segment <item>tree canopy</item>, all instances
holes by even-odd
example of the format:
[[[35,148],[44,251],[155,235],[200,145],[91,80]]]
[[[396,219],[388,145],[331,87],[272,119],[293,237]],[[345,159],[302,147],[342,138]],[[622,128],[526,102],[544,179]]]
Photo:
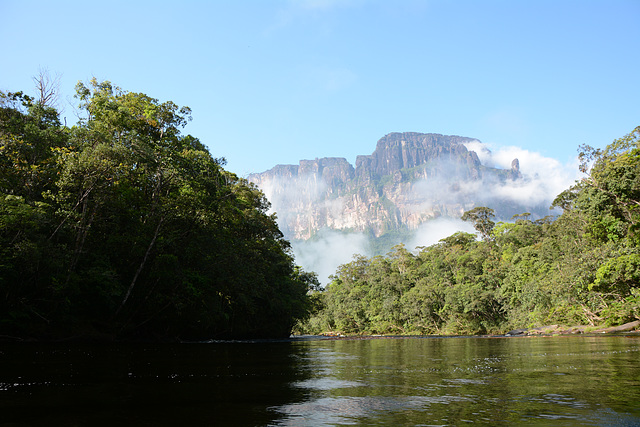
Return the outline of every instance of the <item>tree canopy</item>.
[[[166,340],[288,336],[294,323],[305,316],[311,303],[306,292],[317,281],[314,276],[296,268],[288,243],[276,225],[275,216],[266,214],[270,204],[256,187],[223,168],[224,158],[214,158],[197,138],[180,132],[190,119],[190,109],[94,80],[87,84],[79,83],[76,88],[82,118],[72,128],[61,125],[57,110],[22,93],[0,93],[0,335],[41,339],[100,337],[107,339],[159,339]]]
[[[443,334],[501,333],[512,329],[552,324],[608,326],[640,319],[640,127],[601,150],[580,146],[581,170],[586,174],[584,178],[558,196],[552,205],[563,209],[562,215],[532,221],[529,214],[516,215],[512,223],[494,223],[492,208],[478,207],[464,213],[462,219],[472,222],[482,239],[467,233],[457,233],[414,254],[399,246],[384,257],[359,257],[340,267],[325,291],[315,292],[316,312],[308,321],[297,326],[306,333],[337,332],[343,333],[428,334]]]
[[[62,125],[45,84],[36,99],[21,92],[0,94],[0,339],[111,339],[186,340],[288,336],[294,325],[298,332],[385,333],[397,334],[486,333],[553,323],[599,325],[612,325],[640,318],[640,126],[602,150],[580,146],[581,169],[586,177],[557,196],[552,206],[563,208],[560,216],[531,220],[528,213],[514,216],[514,222],[495,222],[492,208],[478,207],[464,213],[462,218],[473,223],[481,239],[470,233],[456,233],[414,253],[399,245],[385,256],[357,257],[337,270],[326,290],[319,287],[316,276],[298,268],[264,196],[254,185],[224,169],[225,159],[213,157],[197,138],[181,133],[190,118],[190,109],[115,87],[108,81],[76,85],[81,119],[73,126]]]

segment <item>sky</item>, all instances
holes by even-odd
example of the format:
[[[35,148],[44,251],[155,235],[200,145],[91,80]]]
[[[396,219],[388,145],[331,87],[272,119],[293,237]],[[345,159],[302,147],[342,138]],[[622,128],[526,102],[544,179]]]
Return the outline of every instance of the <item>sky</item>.
[[[603,147],[640,125],[640,0],[592,1],[407,0],[387,1],[361,0],[111,1],[105,2],[0,0],[0,90],[34,92],[33,77],[43,69],[60,78],[61,104],[69,124],[75,123],[74,85],[79,81],[108,80],[125,90],[191,107],[193,119],[184,131],[200,139],[215,157],[226,157],[227,169],[241,176],[270,169],[277,164],[297,164],[299,160],[342,156],[354,165],[356,156],[372,154],[378,139],[391,132],[439,133],[477,138],[493,150],[514,147],[573,166],[579,144]]]

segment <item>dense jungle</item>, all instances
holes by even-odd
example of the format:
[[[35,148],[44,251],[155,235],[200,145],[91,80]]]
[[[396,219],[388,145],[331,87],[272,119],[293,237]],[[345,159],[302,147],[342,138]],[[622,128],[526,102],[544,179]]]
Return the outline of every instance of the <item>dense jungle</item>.
[[[580,169],[585,177],[555,198],[552,207],[561,208],[561,215],[532,220],[529,212],[514,216],[513,222],[494,222],[494,211],[489,207],[477,207],[464,213],[462,219],[472,222],[478,234],[456,233],[429,247],[419,247],[415,253],[400,244],[385,256],[368,257],[354,256],[353,261],[340,267],[325,290],[313,292],[314,314],[309,320],[298,325],[297,330],[303,333],[366,334],[470,334],[503,333],[516,328],[539,327],[543,325],[586,325],[586,330],[640,320],[640,126],[601,150],[581,145],[579,149]]]
[[[298,267],[262,192],[249,182],[224,169],[225,158],[215,158],[197,138],[180,133],[190,119],[190,109],[94,80],[76,85],[78,123],[67,127],[42,84],[36,97],[19,92],[0,92],[0,338],[7,340],[144,340],[165,341],[287,337],[290,333],[393,334],[468,334],[503,333],[509,329],[552,324],[610,326],[640,319],[640,126],[601,150],[582,145],[578,151],[584,178],[557,196],[552,206],[563,210],[561,215],[532,220],[529,213],[516,214],[512,222],[495,222],[491,207],[476,207],[462,216],[476,228],[477,234],[457,232],[434,245],[411,251],[400,244],[385,256],[367,257],[358,255],[340,267],[324,290],[314,274]]]
[[[296,268],[289,245],[279,230],[274,216],[267,214],[269,204],[263,194],[245,180],[224,169],[225,159],[213,157],[198,139],[180,132],[190,118],[190,109],[115,87],[109,82],[77,83],[78,123],[70,127],[63,123],[52,101],[53,89],[41,78],[37,97],[18,92],[0,92],[0,337],[9,340],[196,340],[220,338],[288,337],[295,322],[305,316],[309,309],[308,288],[316,284],[315,276]]]

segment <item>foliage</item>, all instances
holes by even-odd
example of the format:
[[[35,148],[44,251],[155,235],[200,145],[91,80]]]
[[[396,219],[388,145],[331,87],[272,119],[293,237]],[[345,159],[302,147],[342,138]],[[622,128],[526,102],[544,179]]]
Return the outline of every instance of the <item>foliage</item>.
[[[61,125],[56,110],[21,93],[0,94],[0,291],[0,335],[55,339],[68,338],[74,335],[163,340],[287,336],[297,320],[305,317],[312,305],[306,291],[317,281],[295,267],[288,242],[284,240],[273,216],[266,214],[270,204],[259,190],[245,180],[223,169],[224,159],[213,158],[198,139],[180,132],[190,118],[190,110],[140,93],[127,92],[107,82],[91,81],[89,85],[79,83],[76,88],[83,117],[72,129]]]
[[[552,205],[564,209],[561,216],[532,221],[528,213],[515,216],[512,223],[493,223],[493,209],[478,207],[464,213],[462,219],[472,222],[482,239],[467,233],[457,233],[413,254],[400,245],[384,257],[358,258],[340,267],[329,285],[321,294],[321,308],[300,328],[308,333],[334,332],[368,334],[440,334],[444,333],[465,334],[504,332],[516,328],[539,326],[552,323],[569,324],[614,325],[640,318],[640,252],[638,248],[640,220],[640,127],[602,150],[581,146],[581,169],[586,175],[584,179],[558,196]]]
[[[461,220],[466,221],[473,222],[475,228],[484,240],[489,240],[491,237],[491,233],[495,225],[494,221],[491,219],[495,217],[494,209],[486,207],[477,207],[463,213]]]

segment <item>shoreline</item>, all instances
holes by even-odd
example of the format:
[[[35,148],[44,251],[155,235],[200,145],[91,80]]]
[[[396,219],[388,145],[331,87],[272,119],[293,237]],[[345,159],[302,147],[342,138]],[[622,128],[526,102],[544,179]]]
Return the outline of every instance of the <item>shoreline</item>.
[[[502,338],[564,336],[580,335],[585,336],[610,336],[619,334],[634,335],[640,336],[640,319],[613,327],[589,326],[581,325],[576,326],[548,325],[539,327],[516,329],[503,334],[461,335],[427,335],[343,334],[339,332],[327,332],[316,335],[291,335],[285,338],[273,338],[217,339],[198,341],[166,341],[144,340],[104,340],[98,339],[94,336],[74,337],[76,339],[56,340],[42,340],[0,335],[0,344],[62,344],[66,343],[77,344],[171,344],[260,343],[288,342],[309,340],[374,339],[409,338],[423,339],[428,338]]]
[[[545,336],[570,335],[578,335],[599,336],[607,334],[627,333],[631,333],[640,335],[640,320],[636,320],[622,325],[610,327],[583,325],[574,326],[550,325],[532,328],[524,328],[512,330],[504,334],[464,335],[390,335],[380,334],[366,335],[334,333],[329,332],[314,336],[326,339],[365,339],[388,338],[454,338],[459,337],[474,338],[472,337],[485,338],[520,337]],[[300,340],[306,336],[291,336]]]
[[[533,328],[526,328],[513,330],[506,333],[505,336],[518,336],[522,335],[526,336],[539,335],[556,335],[579,334],[607,334],[621,332],[631,332],[635,331],[640,332],[640,320],[626,323],[622,325],[612,327],[608,327],[581,325],[568,327],[557,325],[550,325]]]

